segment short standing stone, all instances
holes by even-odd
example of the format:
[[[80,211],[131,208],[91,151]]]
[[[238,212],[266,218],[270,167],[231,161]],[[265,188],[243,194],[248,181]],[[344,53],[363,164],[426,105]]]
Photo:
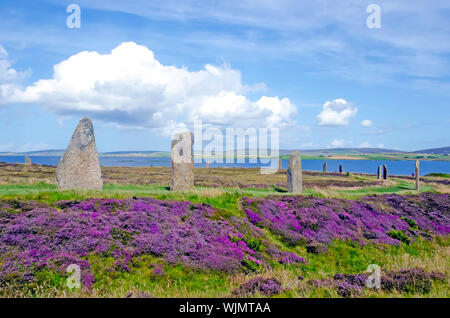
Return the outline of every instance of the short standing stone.
[[[209,169],[210,167],[210,163],[208,162],[206,162],[206,168]]]
[[[326,173],[327,171],[327,163],[326,161],[323,165],[323,173]]]
[[[380,164],[378,167],[377,175],[377,179],[381,179],[382,177],[382,172],[383,168]]]
[[[388,179],[388,170],[386,165],[383,165],[383,179],[386,180]]]
[[[302,191],[302,176],[301,157],[299,152],[298,151],[294,151],[290,153],[287,174],[288,188],[288,192],[295,193],[301,193]]]
[[[416,179],[415,182],[416,180],[415,187],[418,192],[420,188],[420,180],[419,173],[420,161],[418,160],[416,160],[415,168],[415,172],[416,176],[415,174]]]
[[[339,173],[343,173],[343,166],[341,165],[339,165]]]
[[[85,117],[80,121],[73,134],[68,147],[56,170],[56,177],[59,189],[64,190],[74,189],[87,190],[102,190],[103,184],[96,145],[95,141],[93,125],[91,119]]]
[[[171,145],[172,167],[171,191],[184,191],[194,189],[194,170],[193,149],[194,137],[191,132],[184,132],[182,133],[178,133],[173,136]]]
[[[27,155],[25,157],[25,165],[29,166],[30,165],[32,164],[30,157]]]

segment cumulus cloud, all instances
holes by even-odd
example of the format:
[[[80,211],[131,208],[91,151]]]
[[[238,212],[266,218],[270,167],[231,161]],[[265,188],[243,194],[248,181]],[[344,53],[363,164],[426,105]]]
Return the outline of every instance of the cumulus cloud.
[[[9,59],[8,53],[4,47],[0,45],[0,104],[8,99],[11,94],[18,88],[17,83],[28,75],[27,71],[23,72],[19,72],[12,68],[11,63]]]
[[[16,90],[7,102],[26,103],[39,103],[60,116],[76,115],[80,116],[85,115],[123,127],[157,129],[168,136],[171,129],[183,128],[196,119],[200,119],[206,124],[240,127],[283,127],[294,123],[292,118],[297,108],[286,98],[271,97],[263,96],[254,102],[243,94],[252,89],[242,83],[240,72],[227,65],[218,66],[206,65],[201,71],[190,71],[184,67],[166,66],[161,64],[147,47],[131,42],[124,42],[107,54],[85,51],[76,54],[54,66],[53,78],[39,80],[32,85],[20,90]]]
[[[372,122],[371,120],[363,120],[360,122],[361,126],[366,127],[371,127],[373,123]]]
[[[351,117],[355,116],[358,110],[355,106],[343,99],[336,99],[332,101],[327,101],[323,106],[322,112],[318,114],[317,118],[319,126],[347,126]]]

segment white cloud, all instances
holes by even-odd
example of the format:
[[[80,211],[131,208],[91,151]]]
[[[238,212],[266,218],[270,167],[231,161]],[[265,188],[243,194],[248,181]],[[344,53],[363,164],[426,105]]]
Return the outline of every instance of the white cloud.
[[[28,75],[27,71],[23,72],[19,72],[15,70],[15,69],[11,67],[11,63],[8,58],[8,53],[4,47],[0,44],[0,104],[10,96],[14,91],[17,87],[17,82],[18,82]]]
[[[317,118],[319,126],[347,126],[351,117],[355,116],[357,112],[357,108],[350,103],[343,99],[336,99],[333,101],[327,101],[323,106],[322,112],[318,114]]]
[[[297,108],[286,98],[271,97],[263,96],[256,101],[249,100],[244,94],[252,89],[242,83],[240,72],[227,65],[217,66],[207,65],[200,71],[192,72],[183,67],[165,66],[155,59],[153,52],[146,47],[132,42],[126,42],[113,49],[110,54],[100,54],[96,52],[83,51],[54,66],[53,78],[40,80],[22,90],[16,90],[7,102],[38,103],[61,116],[74,115],[88,115],[100,120],[116,124],[121,127],[144,128],[155,128],[166,134],[168,129],[173,129],[192,123],[194,119],[201,119],[206,124],[224,125],[238,127],[283,127],[294,123],[292,118]],[[263,87],[261,83],[256,87]]]
[[[371,120],[363,120],[360,122],[361,126],[366,127],[371,127],[373,124]]]
[[[334,147],[340,147],[344,146],[345,142],[345,140],[343,139],[336,139],[332,141],[331,146]]]

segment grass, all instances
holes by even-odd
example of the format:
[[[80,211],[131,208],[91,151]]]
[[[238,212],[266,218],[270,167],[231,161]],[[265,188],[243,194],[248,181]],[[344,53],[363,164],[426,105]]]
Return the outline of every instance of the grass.
[[[246,281],[256,276],[275,277],[280,280],[285,290],[279,297],[338,297],[336,291],[329,288],[311,288],[305,281],[328,278],[338,273],[348,274],[365,272],[369,264],[377,264],[384,270],[397,270],[402,268],[421,267],[428,271],[438,271],[446,274],[447,278],[446,283],[434,283],[429,294],[414,292],[400,294],[378,291],[364,290],[363,297],[448,297],[450,293],[450,238],[431,241],[419,240],[409,245],[392,246],[376,245],[361,246],[337,241],[331,244],[327,253],[316,255],[308,254],[308,263],[300,265],[287,265],[273,264],[273,269],[250,275],[240,274],[229,275],[225,273],[191,270],[180,265],[169,266],[156,257],[144,256],[135,259],[130,272],[110,272],[114,262],[113,259],[94,256],[88,258],[96,278],[95,284],[89,292],[81,290],[69,290],[65,285],[65,276],[45,271],[37,273],[37,280],[31,287],[10,286],[0,291],[0,297],[126,297],[130,292],[136,294],[145,292],[155,297],[230,297],[233,290]],[[154,276],[149,264],[163,264],[165,276]],[[297,279],[300,274],[305,278],[302,282]]]
[[[450,178],[450,174],[446,173],[429,173],[431,174],[427,174],[427,176],[432,177],[448,178]]]
[[[429,271],[437,271],[447,274],[447,282],[434,284],[429,294],[412,293],[404,294],[365,290],[363,297],[450,297],[450,238],[437,238],[432,241],[417,241],[397,246],[373,245],[360,246],[349,242],[335,242],[330,245],[327,253],[316,255],[308,254],[303,246],[289,247],[268,231],[263,229],[266,239],[284,250],[291,251],[306,257],[308,263],[299,265],[284,265],[271,263],[272,269],[256,274],[247,275],[243,273],[230,275],[225,273],[192,270],[180,265],[168,266],[163,259],[148,255],[134,259],[130,272],[121,272],[111,271],[113,259],[92,255],[88,257],[95,275],[95,283],[91,291],[70,290],[65,286],[66,276],[43,270],[38,273],[36,282],[31,285],[9,286],[0,289],[0,297],[126,297],[130,292],[136,294],[144,292],[156,297],[229,297],[234,289],[254,276],[277,277],[287,290],[277,297],[338,297],[336,291],[328,288],[309,288],[305,281],[312,279],[322,279],[331,277],[337,273],[363,273],[369,264],[377,264],[385,270],[394,270],[411,267],[421,267]],[[103,191],[58,191],[57,186],[47,176],[33,178],[34,183],[25,183],[25,174],[12,177],[17,182],[0,184],[0,200],[33,200],[50,203],[63,200],[80,200],[92,198],[109,198],[124,199],[136,196],[167,200],[182,200],[197,203],[207,203],[219,209],[219,217],[245,216],[239,204],[242,197],[264,197],[270,195],[292,195],[284,192],[284,188],[276,185],[285,175],[278,175],[267,177],[247,175],[242,177],[246,182],[267,183],[273,185],[266,188],[251,187],[245,188],[221,186],[197,186],[194,190],[185,192],[171,192],[165,184],[139,184],[106,182]],[[375,176],[357,175],[313,175],[305,175],[308,185],[304,190],[303,195],[349,199],[358,199],[366,195],[391,193],[404,194],[416,194],[413,180],[392,177],[389,181],[376,183]],[[214,169],[209,177],[203,168],[204,184],[213,184],[222,172],[231,181],[241,172],[231,169]],[[432,183],[422,183],[420,191],[448,192],[448,185]],[[165,276],[153,276],[150,264],[163,264]],[[117,178],[123,181],[124,172],[110,171],[111,179]],[[164,174],[168,172],[162,169],[146,169],[147,173]],[[352,182],[361,186],[339,186],[342,180]],[[446,174],[430,176],[434,178],[447,178]],[[322,186],[329,182],[336,182],[336,186]],[[299,274],[305,277],[304,281],[297,280]]]

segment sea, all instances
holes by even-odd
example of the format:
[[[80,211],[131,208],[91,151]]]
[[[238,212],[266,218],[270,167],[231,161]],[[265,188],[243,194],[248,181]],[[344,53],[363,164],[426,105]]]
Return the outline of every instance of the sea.
[[[343,172],[349,172],[376,174],[379,165],[387,165],[389,175],[411,175],[415,170],[415,160],[340,160],[334,159],[330,160],[310,159],[302,159],[302,169],[312,171],[322,171],[323,163],[327,160],[327,172],[337,172],[339,168],[339,164],[343,166]],[[127,166],[131,167],[154,166],[170,167],[171,163],[171,159],[167,157],[126,157],[122,156],[118,157],[111,156],[105,157],[99,156],[101,166]],[[420,175],[426,175],[430,173],[450,173],[450,161],[424,161],[420,161]],[[254,163],[246,159],[244,163],[236,160],[232,163],[211,163],[210,168],[226,168],[231,167],[250,168],[269,167],[269,165],[260,161]],[[57,166],[61,158],[58,156],[30,156],[32,163]],[[0,156],[0,162],[15,163],[25,163],[25,156]],[[288,159],[282,160],[282,169],[288,168]],[[194,164],[197,167],[204,167],[206,162]],[[275,160],[275,165],[277,165],[277,160]]]

